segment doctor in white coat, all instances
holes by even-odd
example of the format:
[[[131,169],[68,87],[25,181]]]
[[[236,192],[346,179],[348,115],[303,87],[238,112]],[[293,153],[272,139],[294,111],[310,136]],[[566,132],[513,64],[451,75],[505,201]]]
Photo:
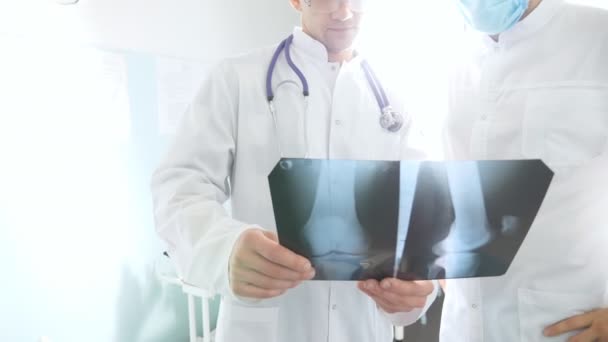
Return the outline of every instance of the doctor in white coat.
[[[541,159],[556,173],[536,220],[506,275],[497,278],[448,280],[442,318],[441,342],[473,342],[608,341],[608,218],[606,214],[608,206],[608,36],[608,11],[590,6],[560,0],[457,0],[465,19],[477,32],[469,32],[462,42],[463,57],[458,64],[451,81],[450,110],[446,132],[450,156],[455,159]]]
[[[339,341],[392,342],[392,325],[408,325],[417,320],[435,298],[436,288],[432,282],[407,282],[396,279],[362,282],[307,281],[316,274],[309,261],[278,244],[267,176],[281,157],[399,160],[419,156],[407,146],[411,130],[404,119],[401,129],[381,124],[379,103],[360,57],[353,51],[353,42],[357,34],[364,7],[363,0],[291,0],[292,6],[302,13],[302,28],[296,28],[281,50],[275,46],[224,61],[211,73],[188,110],[166,157],[154,174],[152,183],[157,231],[167,243],[171,257],[184,281],[222,296],[215,341],[282,342]],[[276,67],[267,81],[269,66],[276,51]],[[223,202],[231,200],[232,216],[224,210]],[[392,103],[397,112],[405,113],[399,104]],[[267,101],[273,97],[274,116]],[[289,63],[298,67],[299,75]],[[310,95],[304,99],[306,87]]]

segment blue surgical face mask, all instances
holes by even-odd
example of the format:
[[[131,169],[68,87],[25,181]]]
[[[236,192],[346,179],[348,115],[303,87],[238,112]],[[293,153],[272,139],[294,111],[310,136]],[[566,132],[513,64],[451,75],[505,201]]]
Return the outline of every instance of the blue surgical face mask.
[[[457,0],[460,10],[464,17],[466,22],[474,29],[491,35],[499,34],[506,31],[515,25],[522,17],[528,8],[529,0]]]

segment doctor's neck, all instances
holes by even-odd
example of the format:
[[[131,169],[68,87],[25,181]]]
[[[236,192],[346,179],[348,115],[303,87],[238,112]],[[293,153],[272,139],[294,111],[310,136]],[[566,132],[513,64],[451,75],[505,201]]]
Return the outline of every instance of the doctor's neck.
[[[522,20],[524,19],[538,7],[543,0],[529,0],[529,3],[528,8],[520,20]]]
[[[330,38],[331,37],[325,37],[321,34],[315,34],[310,31],[303,23],[302,28],[303,32],[313,39],[320,43],[325,47],[327,54],[328,62],[338,62],[340,63],[349,61],[355,57],[355,50],[352,45],[354,40],[354,36],[350,39],[339,40]],[[339,33],[340,34],[347,35],[347,29],[343,32]]]
[[[328,50],[328,62],[341,62],[339,63],[351,61],[350,60],[354,57],[354,50],[353,48],[349,48],[349,49],[337,52],[333,52]]]

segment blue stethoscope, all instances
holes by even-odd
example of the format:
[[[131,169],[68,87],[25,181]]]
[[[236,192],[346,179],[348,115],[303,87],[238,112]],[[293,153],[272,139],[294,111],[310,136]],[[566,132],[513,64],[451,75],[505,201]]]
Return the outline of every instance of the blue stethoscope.
[[[404,116],[394,110],[393,109],[388,99],[385,91],[371,67],[367,61],[363,59],[361,66],[368,82],[374,94],[380,110],[380,115],[379,122],[381,127],[388,132],[393,133],[399,132],[405,124]],[[283,51],[288,64],[292,70],[300,80],[306,109],[308,104],[309,86],[306,78],[298,67],[294,63],[291,57],[290,49],[293,39],[293,35],[291,35],[281,42],[274,53],[269,66],[266,77],[266,93],[268,105],[275,124],[275,130],[278,130],[276,119],[276,110],[274,104],[274,94],[272,88],[272,76],[277,63],[278,58]],[[278,84],[276,88],[278,88],[285,83],[290,83],[294,81],[287,80]]]

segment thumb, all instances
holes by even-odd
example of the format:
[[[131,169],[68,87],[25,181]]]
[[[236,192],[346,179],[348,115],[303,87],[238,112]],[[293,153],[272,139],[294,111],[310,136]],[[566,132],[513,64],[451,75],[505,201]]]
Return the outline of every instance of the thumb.
[[[279,240],[277,234],[273,232],[267,231],[263,231],[263,235],[267,238],[271,240],[276,243],[279,243]]]

